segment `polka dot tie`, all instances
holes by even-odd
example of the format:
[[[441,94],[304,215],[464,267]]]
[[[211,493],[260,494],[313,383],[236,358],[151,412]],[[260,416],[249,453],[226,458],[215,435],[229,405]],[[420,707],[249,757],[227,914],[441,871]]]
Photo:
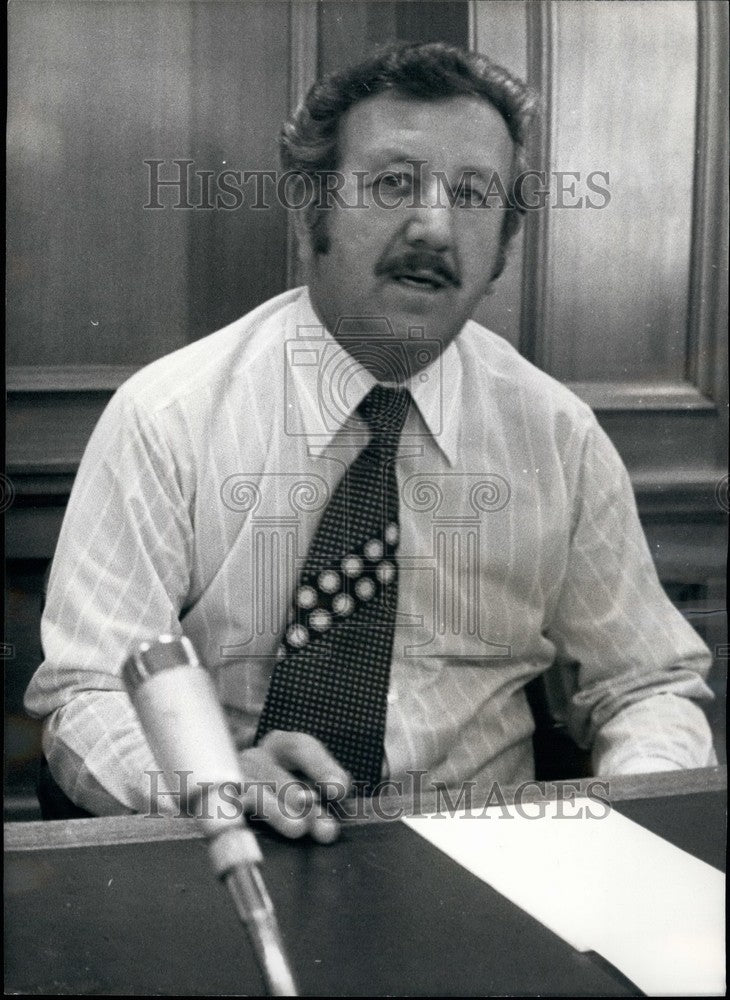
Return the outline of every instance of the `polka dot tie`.
[[[397,550],[399,539],[398,492],[394,463],[411,396],[407,389],[375,386],[357,409],[372,431],[369,443],[347,469],[322,516],[295,591],[290,619],[285,631],[256,734],[256,741],[272,729],[310,733],[320,740],[361,785],[359,790],[367,794],[380,778],[398,588]]]

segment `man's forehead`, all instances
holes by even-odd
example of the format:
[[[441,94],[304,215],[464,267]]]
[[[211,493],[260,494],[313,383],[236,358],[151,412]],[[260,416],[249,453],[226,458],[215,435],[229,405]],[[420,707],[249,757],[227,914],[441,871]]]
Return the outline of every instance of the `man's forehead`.
[[[475,165],[492,163],[503,156],[511,157],[512,143],[505,121],[493,105],[484,98],[460,95],[430,101],[391,91],[362,100],[348,111],[340,126],[340,165],[347,159],[376,158],[394,159],[398,153],[429,158],[440,153]]]

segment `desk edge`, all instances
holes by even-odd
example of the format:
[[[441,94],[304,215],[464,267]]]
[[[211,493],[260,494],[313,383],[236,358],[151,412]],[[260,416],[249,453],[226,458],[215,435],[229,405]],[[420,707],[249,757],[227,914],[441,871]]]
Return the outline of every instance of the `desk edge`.
[[[198,839],[203,835],[194,820],[171,817],[146,817],[139,814],[84,819],[4,823],[5,851],[27,851]],[[495,783],[486,798],[483,792],[473,796],[472,807],[479,810],[487,803],[494,805],[513,802],[518,796],[523,803],[589,793],[592,785],[600,790],[600,796],[613,802],[721,791],[727,788],[727,767],[722,767],[600,778],[592,778],[540,783],[533,781],[505,788]],[[390,795],[359,802],[355,815],[345,815],[344,822],[353,824],[391,822],[409,815],[448,810],[450,802],[457,810],[465,804],[459,800],[459,791],[444,788],[438,792],[424,793],[416,803],[409,797]]]

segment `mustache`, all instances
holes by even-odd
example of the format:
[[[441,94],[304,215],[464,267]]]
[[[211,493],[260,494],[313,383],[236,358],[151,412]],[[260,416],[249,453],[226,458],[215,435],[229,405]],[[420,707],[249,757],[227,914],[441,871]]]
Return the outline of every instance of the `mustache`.
[[[442,255],[435,251],[423,249],[411,249],[387,257],[378,262],[375,269],[376,276],[396,276],[407,272],[430,271],[443,281],[457,288],[461,286],[461,281],[456,271]]]

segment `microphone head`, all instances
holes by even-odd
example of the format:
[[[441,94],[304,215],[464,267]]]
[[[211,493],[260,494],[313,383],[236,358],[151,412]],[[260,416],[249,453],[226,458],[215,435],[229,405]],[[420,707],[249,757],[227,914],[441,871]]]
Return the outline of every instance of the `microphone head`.
[[[135,652],[129,656],[122,668],[122,676],[128,692],[133,693],[150,677],[167,670],[185,666],[201,666],[192,643],[186,636],[174,636],[170,634],[162,634],[157,639],[141,643]]]

